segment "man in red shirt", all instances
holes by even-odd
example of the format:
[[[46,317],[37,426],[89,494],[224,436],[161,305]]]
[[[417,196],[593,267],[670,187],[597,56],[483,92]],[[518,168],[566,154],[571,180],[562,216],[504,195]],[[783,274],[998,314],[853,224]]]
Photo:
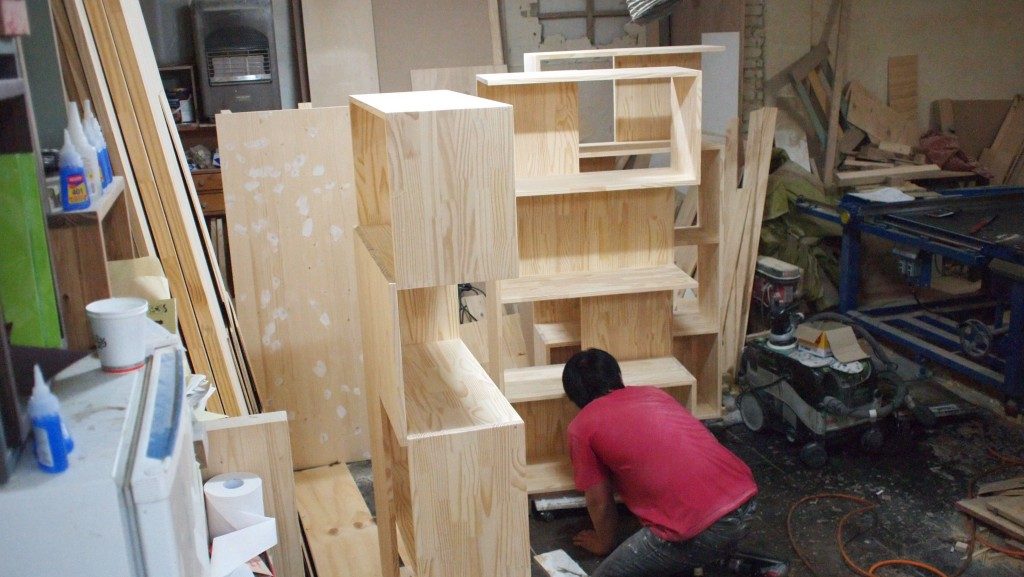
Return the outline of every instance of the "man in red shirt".
[[[689,574],[693,569],[726,562],[734,552],[754,512],[757,488],[749,467],[719,443],[707,429],[669,394],[651,386],[624,386],[619,366],[613,355],[598,349],[589,349],[573,356],[564,367],[563,384],[566,394],[581,410],[567,428],[576,488],[584,493],[594,529],[580,532],[573,542],[596,555],[608,555],[592,577],[672,577]],[[613,550],[617,524],[616,491],[629,509],[645,526]],[[779,562],[763,575],[783,576],[789,567]]]

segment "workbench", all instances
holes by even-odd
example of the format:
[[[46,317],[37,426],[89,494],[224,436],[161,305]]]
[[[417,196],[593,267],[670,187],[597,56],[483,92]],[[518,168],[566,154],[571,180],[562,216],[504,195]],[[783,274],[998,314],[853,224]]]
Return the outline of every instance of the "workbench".
[[[846,195],[837,207],[825,207],[802,200],[797,205],[801,212],[843,226],[839,309],[873,333],[914,352],[920,361],[932,361],[1003,392],[1008,411],[1024,401],[1024,187],[982,187],[941,191],[937,198],[891,203],[877,203]],[[932,257],[937,255],[979,272],[984,288],[976,295],[923,304],[915,297],[882,306],[859,306],[858,293],[862,271],[862,235],[872,235],[895,243],[907,263],[909,284],[924,287],[930,283]]]

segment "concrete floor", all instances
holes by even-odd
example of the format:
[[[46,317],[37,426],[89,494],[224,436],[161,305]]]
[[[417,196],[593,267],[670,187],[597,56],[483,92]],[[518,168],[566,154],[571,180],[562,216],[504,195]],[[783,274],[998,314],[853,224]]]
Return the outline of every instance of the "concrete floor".
[[[900,432],[881,455],[866,455],[855,444],[831,449],[829,464],[822,470],[808,470],[798,461],[797,450],[779,434],[752,433],[741,424],[714,430],[719,440],[751,466],[760,489],[758,515],[742,548],[792,560],[794,577],[814,575],[797,561],[787,538],[786,517],[792,503],[805,496],[825,492],[840,492],[862,496],[880,504],[876,523],[870,513],[849,528],[854,537],[847,546],[852,557],[865,567],[878,560],[903,557],[929,562],[951,575],[960,564],[963,556],[953,551],[953,542],[965,539],[964,520],[952,505],[964,495],[970,478],[995,464],[986,453],[989,447],[1010,455],[1022,456],[1024,429],[987,411],[979,410],[975,416],[942,422],[930,431],[914,430]],[[795,535],[821,577],[852,575],[841,560],[834,537],[837,520],[856,505],[837,501],[821,501],[805,505],[795,516]],[[530,519],[531,543],[534,554],[562,548],[588,572],[592,572],[601,560],[572,545],[572,535],[590,525],[584,510],[559,512],[553,520]],[[1024,573],[1024,564],[990,552],[977,556],[965,577],[1018,577]],[[960,400],[934,385],[919,385],[914,394],[926,404]],[[371,476],[366,462],[350,466],[372,509]],[[931,575],[922,571],[893,569],[887,575]],[[546,577],[546,573],[534,562],[532,576]],[[638,525],[626,514],[629,524],[622,537]],[[1003,477],[1019,475],[1021,471],[1008,471]]]

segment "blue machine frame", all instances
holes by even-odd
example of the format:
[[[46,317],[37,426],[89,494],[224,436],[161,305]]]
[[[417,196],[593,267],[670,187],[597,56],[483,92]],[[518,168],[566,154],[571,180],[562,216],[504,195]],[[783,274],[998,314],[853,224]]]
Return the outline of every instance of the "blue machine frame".
[[[836,208],[824,207],[804,201],[797,202],[798,210],[814,217],[839,224],[843,226],[839,311],[853,318],[871,332],[915,352],[921,360],[930,360],[997,389],[1014,401],[1024,401],[1024,250],[949,231],[901,226],[898,220],[899,211],[923,201],[882,205],[846,195]],[[913,300],[894,306],[857,308],[862,253],[861,238],[864,234],[876,236],[901,246],[916,249],[926,256],[937,255],[971,266],[988,267],[992,282],[1008,291],[1005,298],[974,297],[922,304]],[[959,336],[959,323],[982,313],[996,319],[995,328],[1001,336],[990,354],[981,359],[973,359],[963,354]],[[997,196],[1019,195],[1024,209],[1024,187],[980,187],[940,191],[943,197],[933,202],[979,201]],[[1000,327],[1007,307],[1010,311],[1009,324]]]

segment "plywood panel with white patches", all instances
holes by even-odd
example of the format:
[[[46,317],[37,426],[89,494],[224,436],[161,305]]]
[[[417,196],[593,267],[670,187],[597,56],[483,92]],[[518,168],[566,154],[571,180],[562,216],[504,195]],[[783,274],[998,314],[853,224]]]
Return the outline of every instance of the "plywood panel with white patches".
[[[357,222],[349,111],[344,107],[218,115],[217,119],[236,304],[264,408],[288,411],[296,469],[366,458],[368,449],[354,261],[354,227]]]

